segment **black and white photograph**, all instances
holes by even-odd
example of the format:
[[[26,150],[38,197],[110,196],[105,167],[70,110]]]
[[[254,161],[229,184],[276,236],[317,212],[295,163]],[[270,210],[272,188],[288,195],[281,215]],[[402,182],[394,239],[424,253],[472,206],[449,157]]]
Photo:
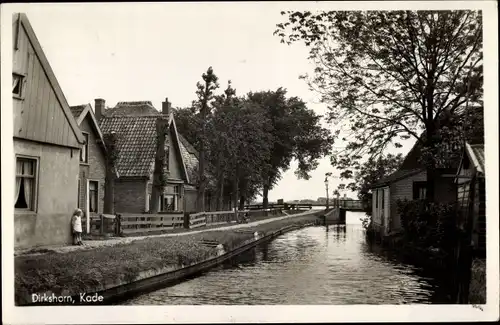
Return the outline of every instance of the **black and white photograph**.
[[[3,322],[11,324],[262,322],[409,321],[499,320],[498,97],[498,54],[497,3],[493,1],[395,1],[263,2],[72,3],[12,3],[1,5],[2,86],[2,270]]]

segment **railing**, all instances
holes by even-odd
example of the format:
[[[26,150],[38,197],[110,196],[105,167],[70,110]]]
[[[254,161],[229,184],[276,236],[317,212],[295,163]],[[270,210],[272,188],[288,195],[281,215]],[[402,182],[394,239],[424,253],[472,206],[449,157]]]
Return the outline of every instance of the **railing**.
[[[324,203],[296,203],[268,204],[268,209],[277,209],[292,210],[311,209],[317,206],[321,207],[326,206],[326,202]],[[364,203],[360,200],[352,200],[336,199],[334,198],[329,201],[329,207],[339,206],[340,207],[349,210],[364,210]],[[254,204],[245,206],[246,209],[253,210],[259,210],[263,209],[263,204]]]
[[[207,223],[206,218],[207,220],[206,215],[204,212],[199,212],[201,213],[197,213],[189,215],[189,229],[192,229],[200,227],[206,226]]]
[[[101,214],[97,215],[90,215],[90,230],[88,233],[93,234],[119,234],[119,228],[117,228],[118,225],[117,216],[108,214]],[[87,233],[87,218],[86,216],[82,216],[82,227],[83,233]]]
[[[269,209],[267,210],[238,210],[238,212],[232,211],[226,211],[204,212],[195,213],[188,216],[189,220],[188,224],[190,229],[199,228],[199,227],[216,225],[218,224],[233,223],[241,220],[246,213],[250,219],[257,219],[261,217],[277,216],[282,214],[282,209]]]
[[[126,234],[144,232],[168,230],[179,228],[183,228],[184,224],[184,215],[181,213],[170,213],[166,214],[121,214],[120,223],[120,233]]]

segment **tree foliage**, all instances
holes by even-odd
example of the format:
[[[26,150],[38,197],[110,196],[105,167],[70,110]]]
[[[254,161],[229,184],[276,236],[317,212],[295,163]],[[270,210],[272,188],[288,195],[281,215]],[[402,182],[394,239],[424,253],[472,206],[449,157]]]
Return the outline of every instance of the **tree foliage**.
[[[193,104],[194,107],[199,107],[199,124],[201,124],[201,132],[197,142],[198,142],[199,163],[198,170],[198,179],[199,181],[197,197],[197,211],[203,211],[205,207],[205,189],[207,181],[205,177],[206,153],[207,140],[206,131],[206,125],[209,118],[211,103],[214,98],[214,92],[219,87],[218,78],[214,73],[212,67],[209,67],[206,73],[202,75],[203,82],[198,82],[196,94],[198,98]]]
[[[329,119],[335,127],[335,134],[345,133],[346,147],[332,153],[332,164],[340,170],[352,170],[360,165],[360,157],[376,158],[392,146],[401,147],[400,141],[414,137],[424,149],[423,161],[431,171],[443,160],[439,144],[449,136],[450,127],[446,128],[450,118],[462,115],[464,105],[482,106],[483,83],[482,54],[482,16],[480,11],[462,10],[458,11],[368,11],[282,12],[286,17],[285,22],[278,24],[275,33],[285,43],[303,42],[310,50],[309,58],[316,66],[313,75],[303,77],[312,89],[320,94],[323,102],[329,105]]]
[[[383,155],[376,158],[370,157],[367,161],[362,164],[358,170],[356,170],[352,178],[352,182],[339,185],[340,189],[346,188],[354,192],[357,192],[358,197],[367,207],[370,205],[372,197],[370,187],[381,179],[391,174],[399,169],[403,161],[403,156],[400,154],[397,155],[389,154],[387,155]],[[368,210],[367,213],[372,212]]]
[[[317,167],[318,160],[329,153],[333,139],[328,130],[320,126],[321,116],[316,115],[302,100],[296,97],[287,98],[285,90],[281,88],[275,91],[250,92],[245,96],[236,96],[236,92],[229,81],[228,86],[222,94],[213,96],[209,111],[202,122],[201,111],[195,108],[177,109],[176,114],[177,129],[198,149],[202,138],[206,139],[204,150],[206,154],[207,170],[217,178],[216,192],[219,199],[224,195],[230,194],[233,198],[233,204],[240,200],[240,209],[244,202],[254,199],[262,189],[266,201],[268,192],[281,177],[282,173],[288,169],[293,159],[298,160],[297,176],[305,179],[309,178],[309,173]],[[204,124],[204,136],[200,132]]]
[[[271,131],[273,142],[271,153],[267,165],[261,171],[263,182],[263,203],[266,208],[268,201],[268,191],[280,180],[282,173],[288,169],[293,158],[298,161],[298,167],[295,173],[298,178],[309,179],[309,173],[317,167],[319,159],[329,153],[333,142],[333,138],[328,130],[320,125],[321,117],[307,107],[306,103],[297,97],[286,98],[286,89],[280,88],[275,91],[250,92],[247,96],[249,101],[261,107],[271,122]]]

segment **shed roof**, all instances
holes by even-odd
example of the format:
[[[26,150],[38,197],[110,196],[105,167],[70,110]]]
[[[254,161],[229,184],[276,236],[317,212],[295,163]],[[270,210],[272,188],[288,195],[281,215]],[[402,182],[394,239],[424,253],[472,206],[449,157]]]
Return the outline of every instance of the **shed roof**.
[[[484,148],[484,144],[472,144],[466,143],[466,152],[475,168],[478,172],[484,175],[485,171],[485,163]]]
[[[420,168],[416,168],[414,169],[402,169],[398,170],[391,174],[381,179],[376,183],[371,186],[371,188],[377,188],[379,187],[386,186],[391,183],[417,174],[423,171],[425,171],[425,169]]]

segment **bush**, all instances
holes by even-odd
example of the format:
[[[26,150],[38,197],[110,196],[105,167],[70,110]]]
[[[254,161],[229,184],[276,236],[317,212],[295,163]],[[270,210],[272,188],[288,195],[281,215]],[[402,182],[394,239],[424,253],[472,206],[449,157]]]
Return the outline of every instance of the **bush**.
[[[401,215],[401,223],[403,230],[403,235],[408,242],[425,249],[434,248],[446,253],[451,254],[455,245],[459,234],[456,222],[459,210],[457,205],[453,203],[442,203],[430,202],[423,200],[416,200],[412,201],[406,200],[397,200],[398,213]]]
[[[486,261],[477,259],[473,261],[471,272],[471,279],[469,297],[469,302],[472,304],[486,304]]]

